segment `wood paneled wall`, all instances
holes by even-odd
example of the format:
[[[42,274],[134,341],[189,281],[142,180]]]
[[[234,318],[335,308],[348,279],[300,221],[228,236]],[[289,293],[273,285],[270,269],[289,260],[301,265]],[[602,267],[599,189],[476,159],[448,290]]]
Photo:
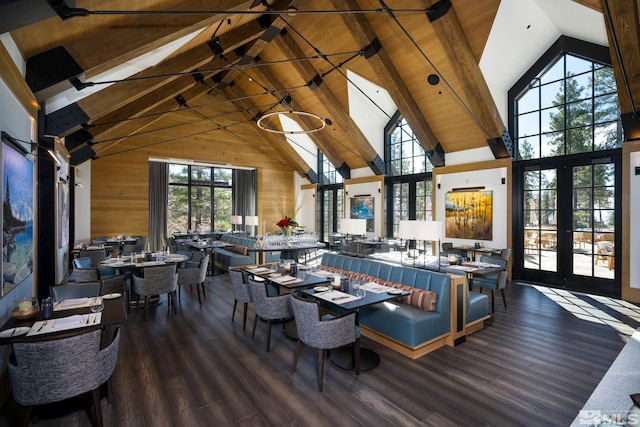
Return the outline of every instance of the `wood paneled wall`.
[[[149,174],[148,170],[149,158],[167,158],[188,160],[257,168],[258,172],[258,215],[260,220],[259,233],[262,233],[262,221],[266,221],[266,231],[275,232],[278,211],[274,194],[276,188],[286,194],[293,194],[294,171],[279,161],[247,146],[239,147],[237,143],[231,143],[217,139],[214,135],[194,138],[187,143],[183,140],[164,144],[146,147],[150,141],[132,142],[128,140],[117,145],[108,153],[99,158],[92,160],[91,175],[92,186],[91,197],[91,236],[138,235],[148,235]]]

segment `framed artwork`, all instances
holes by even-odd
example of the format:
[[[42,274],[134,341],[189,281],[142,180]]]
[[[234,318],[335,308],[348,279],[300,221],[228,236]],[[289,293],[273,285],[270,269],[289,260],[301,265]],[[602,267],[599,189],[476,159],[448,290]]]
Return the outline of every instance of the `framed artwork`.
[[[2,158],[3,244],[3,254],[2,287],[0,291],[0,297],[4,295],[32,274],[33,270],[33,211],[34,189],[34,165],[26,156],[22,148],[6,142],[3,137],[2,150]]]
[[[492,191],[487,191],[483,190],[479,191],[455,191],[447,192],[445,196],[445,236],[449,238],[455,238],[479,240],[492,240]]]
[[[350,198],[350,218],[357,219],[366,219],[366,232],[374,232],[375,228],[374,220],[375,218],[375,197],[356,197]]]

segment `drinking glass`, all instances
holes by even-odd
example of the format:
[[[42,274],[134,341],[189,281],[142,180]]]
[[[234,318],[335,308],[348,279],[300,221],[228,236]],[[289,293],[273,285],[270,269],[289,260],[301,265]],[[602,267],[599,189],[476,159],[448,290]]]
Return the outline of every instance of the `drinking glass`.
[[[279,263],[275,263],[275,262],[271,264],[270,269],[272,273],[273,273],[277,272],[279,267]]]
[[[94,298],[91,304],[90,308],[91,312],[96,313],[101,311],[104,309],[104,305],[103,300],[101,297],[96,297],[98,298]]]

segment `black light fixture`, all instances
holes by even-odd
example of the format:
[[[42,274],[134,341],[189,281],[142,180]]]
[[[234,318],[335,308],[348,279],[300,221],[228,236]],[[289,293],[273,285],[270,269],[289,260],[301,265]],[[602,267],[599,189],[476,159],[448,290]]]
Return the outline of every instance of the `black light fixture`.
[[[440,82],[440,77],[436,74],[429,74],[427,78],[427,82],[431,85],[435,86],[436,85]]]

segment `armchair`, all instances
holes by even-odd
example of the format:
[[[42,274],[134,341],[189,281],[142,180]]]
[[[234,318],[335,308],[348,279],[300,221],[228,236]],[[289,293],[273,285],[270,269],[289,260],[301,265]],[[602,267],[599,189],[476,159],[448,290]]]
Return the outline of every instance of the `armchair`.
[[[506,288],[508,272],[505,270],[481,276],[475,277],[473,279],[473,286],[478,286],[481,288],[491,290],[491,300],[492,312],[495,312],[494,295],[494,290],[500,290],[505,308],[507,307],[506,299],[504,289]],[[484,256],[480,258],[480,262],[496,264],[506,268],[507,263],[506,259]]]
[[[287,320],[293,318],[289,295],[283,295],[268,297],[265,283],[261,282],[256,282],[249,280],[249,286],[251,297],[254,303],[255,317],[252,335],[252,339],[254,338],[256,327],[258,323],[258,317],[267,321],[267,330],[266,351],[270,352],[271,329],[272,321],[277,320]],[[284,321],[283,326],[284,329]]]

